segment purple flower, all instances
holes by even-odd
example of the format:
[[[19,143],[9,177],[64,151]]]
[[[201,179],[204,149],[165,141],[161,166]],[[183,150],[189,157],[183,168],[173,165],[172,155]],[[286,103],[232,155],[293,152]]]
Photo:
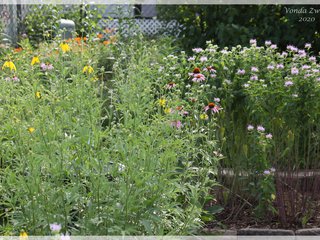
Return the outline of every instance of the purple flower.
[[[289,45],[288,44],[287,49],[293,52],[297,52],[298,50],[299,49],[291,45]]]
[[[277,66],[277,69],[283,69],[284,67],[284,65],[282,64],[277,64],[276,68]]]
[[[15,82],[20,82],[20,80],[17,76],[13,76],[12,81]]]
[[[201,62],[204,62],[208,60],[206,56],[202,56],[200,59]]]
[[[303,65],[302,68],[304,70],[312,68],[308,65]]]
[[[295,67],[294,66],[291,70],[291,74],[294,75],[298,75],[299,73],[299,69]]]
[[[270,170],[264,170],[263,174],[266,175],[270,175],[271,171],[270,173]]]
[[[277,45],[275,44],[273,44],[269,47],[272,49],[277,49]]]
[[[251,71],[254,72],[259,72],[258,68],[253,66],[252,68],[251,66]]]
[[[270,133],[266,135],[267,140],[268,139],[272,139],[273,135]]]
[[[266,40],[265,43],[266,46],[269,46],[273,43],[269,40]]]
[[[220,102],[220,98],[214,98],[215,103],[216,102]]]
[[[245,74],[245,70],[243,69],[238,69],[237,74],[240,75],[244,75]]]
[[[286,87],[294,85],[293,84],[293,82],[291,81],[286,81],[284,85]]]
[[[41,63],[40,66],[43,71],[47,70],[47,65],[45,63]]]
[[[50,230],[53,232],[60,232],[61,228],[61,225],[56,223],[52,223],[54,224],[50,224]]]
[[[175,87],[177,85],[173,82],[169,82],[169,83],[165,85],[166,90],[167,89],[171,89]]]
[[[61,234],[60,239],[61,240],[71,240],[70,236],[67,232],[64,236],[64,234]]]
[[[309,58],[309,61],[314,62],[316,61],[316,57],[312,56]]]
[[[305,48],[310,49],[311,48],[311,44],[310,43],[306,43],[305,46]]]
[[[251,39],[250,41],[250,45],[255,46],[256,46],[257,42],[256,39]]]
[[[248,131],[252,131],[254,128],[254,126],[250,125],[248,125],[247,128]]]
[[[191,50],[194,52],[197,53],[203,52],[203,49],[201,48],[195,48]]]
[[[264,130],[266,129],[262,126],[261,125],[257,126],[257,131],[262,132],[266,131]]]
[[[286,52],[282,52],[281,56],[283,57],[287,57],[288,55],[288,53]]]
[[[212,113],[218,113],[220,109],[220,107],[214,103],[210,102],[207,106],[204,107],[205,112],[208,112],[206,111],[211,110]]]
[[[189,57],[188,59],[189,63],[190,61],[194,61],[195,59],[194,55],[193,57]]]
[[[306,54],[305,50],[299,50],[298,53],[300,57],[305,57],[306,55]]]
[[[246,83],[242,86],[244,86],[246,88],[250,87],[250,84]]]
[[[252,75],[250,78],[250,80],[256,80],[254,81],[258,80],[258,76],[256,75]]]
[[[274,68],[274,66],[270,64],[270,65],[267,66],[268,71],[269,70],[273,70]]]
[[[175,128],[179,129],[183,126],[182,125],[181,121],[177,120],[178,121],[172,121],[171,124],[172,127],[177,127]]]

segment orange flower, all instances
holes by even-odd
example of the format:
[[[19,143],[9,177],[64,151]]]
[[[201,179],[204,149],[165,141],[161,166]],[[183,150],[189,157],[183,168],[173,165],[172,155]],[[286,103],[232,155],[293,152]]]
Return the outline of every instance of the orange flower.
[[[102,33],[98,33],[97,36],[100,40],[101,39],[103,38],[103,34]]]
[[[22,51],[23,50],[22,47],[17,47],[19,48],[15,48],[14,51],[15,52],[17,53]]]
[[[104,40],[106,41],[103,41],[104,46],[105,45],[109,45],[111,42],[108,40]]]

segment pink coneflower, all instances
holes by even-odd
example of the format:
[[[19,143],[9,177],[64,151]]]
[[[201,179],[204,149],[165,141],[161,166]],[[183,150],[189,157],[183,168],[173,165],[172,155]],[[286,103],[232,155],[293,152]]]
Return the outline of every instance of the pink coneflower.
[[[15,82],[20,82],[20,80],[17,76],[13,76],[12,81]]]
[[[177,120],[178,121],[173,121],[171,122],[171,126],[176,128],[179,129],[183,126],[182,125],[181,121]]]
[[[299,73],[299,69],[295,67],[291,68],[291,74],[294,75],[298,75]]]
[[[267,140],[268,139],[272,139],[273,135],[270,133],[266,135]]]
[[[261,125],[257,126],[257,131],[262,132],[266,131],[264,130],[266,129],[262,126]]]
[[[253,66],[252,68],[251,66],[251,71],[254,72],[259,72],[258,68]]]
[[[195,69],[194,67],[193,73],[196,74],[200,73],[200,68],[196,67]]]
[[[249,131],[252,131],[254,128],[254,126],[249,124],[247,127],[248,132]]]
[[[237,74],[240,75],[244,75],[245,74],[245,70],[243,69],[238,69]]]
[[[208,112],[206,111],[211,110],[211,112],[215,113],[219,112],[220,108],[219,106],[212,102],[211,102],[206,106],[204,108],[205,112]]]
[[[285,87],[292,86],[294,83],[291,81],[286,81],[284,85]]]
[[[207,66],[209,67],[206,67],[202,70],[204,71],[208,71],[212,73],[216,73],[216,70],[211,66]]]
[[[175,87],[177,85],[173,82],[169,82],[165,87],[167,89],[171,89]]]
[[[205,81],[205,76],[204,75],[199,73],[200,74],[194,74],[194,78],[191,80],[194,82],[200,82]]]

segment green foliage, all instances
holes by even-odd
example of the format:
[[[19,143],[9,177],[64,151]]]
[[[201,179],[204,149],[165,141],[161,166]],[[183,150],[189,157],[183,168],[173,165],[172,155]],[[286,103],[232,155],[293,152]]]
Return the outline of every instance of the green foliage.
[[[270,40],[277,44],[283,50],[287,44],[293,44],[301,47],[305,42],[309,42],[313,44],[315,52],[320,51],[318,28],[320,21],[316,14],[309,13],[311,8],[317,9],[319,6],[310,6],[296,5],[292,6],[286,5],[177,5],[171,5],[169,6],[158,6],[159,13],[158,16],[163,19],[170,20],[177,20],[182,26],[180,36],[180,41],[184,49],[190,49],[193,47],[204,47],[207,40],[211,40],[216,44],[222,47],[226,46],[247,45],[249,39],[254,38],[260,43],[265,40]],[[296,14],[290,13],[289,9],[299,9],[304,7],[307,13]],[[301,21],[305,17],[305,21]]]

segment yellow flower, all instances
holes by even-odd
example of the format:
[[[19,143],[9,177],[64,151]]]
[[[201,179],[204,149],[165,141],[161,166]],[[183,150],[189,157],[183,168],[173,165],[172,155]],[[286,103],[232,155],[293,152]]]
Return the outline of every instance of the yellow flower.
[[[35,96],[38,100],[39,99],[42,97],[40,92],[38,90],[35,94]]]
[[[166,99],[162,98],[161,97],[158,101],[159,105],[162,107],[164,107],[166,104]]]
[[[70,51],[70,48],[68,44],[64,42],[60,44],[60,47],[64,54],[65,53],[67,52]]]
[[[34,64],[40,63],[39,57],[35,56],[32,58],[31,65],[36,65]]]
[[[209,119],[208,118],[208,115],[206,114],[201,114],[200,117],[200,119],[205,120]]]
[[[26,232],[24,231],[23,230],[20,234],[20,240],[24,240],[28,239],[28,236]]]
[[[166,108],[165,107],[164,112],[167,114],[171,113],[171,109],[170,108]]]
[[[12,70],[15,71],[16,71],[16,67],[12,61],[5,61],[5,62],[2,67],[2,71],[3,70],[6,68],[9,68],[12,72]]]
[[[94,70],[91,66],[85,66],[83,69],[83,73],[87,73],[91,74]]]
[[[27,129],[30,134],[32,134],[35,130],[35,128],[31,127],[30,127]]]

